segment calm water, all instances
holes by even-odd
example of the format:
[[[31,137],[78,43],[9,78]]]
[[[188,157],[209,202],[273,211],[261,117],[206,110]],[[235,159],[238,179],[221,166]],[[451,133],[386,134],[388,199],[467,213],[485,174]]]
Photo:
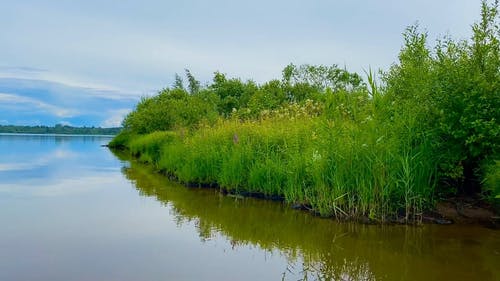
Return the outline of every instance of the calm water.
[[[500,280],[500,232],[481,227],[443,226],[404,227],[400,226],[369,226],[337,223],[328,219],[321,219],[299,211],[292,210],[279,203],[260,200],[225,197],[210,189],[189,189],[172,183],[143,166],[114,155],[101,145],[110,141],[107,137],[81,137],[0,135],[0,280],[65,280],[283,280],[441,280]]]

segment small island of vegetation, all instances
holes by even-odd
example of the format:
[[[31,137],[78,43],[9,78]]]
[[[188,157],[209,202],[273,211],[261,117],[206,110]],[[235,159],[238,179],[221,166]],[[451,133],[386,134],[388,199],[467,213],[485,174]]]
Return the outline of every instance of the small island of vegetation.
[[[119,127],[112,128],[90,127],[76,127],[58,124],[52,127],[50,126],[30,126],[8,125],[0,125],[0,133],[27,134],[57,134],[80,135],[116,135],[123,129]]]
[[[216,71],[211,84],[204,86],[186,69],[186,88],[183,79],[177,75],[173,87],[161,90],[156,96],[143,98],[123,122],[124,129],[109,145],[115,148],[125,149],[142,161],[149,163],[161,172],[189,185],[214,186],[231,193],[280,199],[324,216],[353,219],[361,218],[381,222],[392,221],[411,222],[418,221],[441,200],[455,196],[476,198],[493,205],[500,199],[500,38],[498,0],[491,4],[483,0],[480,21],[472,26],[471,40],[454,40],[447,37],[437,41],[433,47],[429,47],[427,35],[416,26],[409,26],[404,33],[404,44],[399,54],[399,60],[377,78],[371,70],[365,73],[366,78],[337,66],[291,65],[284,67],[281,78],[260,84],[235,78]]]

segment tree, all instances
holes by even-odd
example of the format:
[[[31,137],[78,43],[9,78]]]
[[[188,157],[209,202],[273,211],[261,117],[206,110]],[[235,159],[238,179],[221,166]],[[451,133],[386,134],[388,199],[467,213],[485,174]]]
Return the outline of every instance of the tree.
[[[440,148],[449,152],[444,162],[445,168],[454,169],[456,173],[455,178],[459,182],[461,192],[468,194],[475,194],[481,191],[482,166],[493,162],[499,158],[500,138],[500,46],[499,42],[500,32],[498,21],[498,0],[491,5],[483,0],[481,12],[481,20],[472,26],[473,34],[471,42],[454,42],[450,40],[438,47],[434,68],[435,81],[433,88],[435,92],[434,101],[440,112],[438,126],[441,143]]]
[[[234,109],[238,110],[238,109],[247,107],[248,103],[250,99],[258,89],[258,86],[252,81],[248,81],[244,83],[239,79],[235,78],[227,79],[225,75],[219,72],[215,72],[213,82],[209,87],[219,98],[219,106],[218,104],[219,113],[224,116],[229,116]]]
[[[176,72],[175,77],[175,78],[173,86],[174,89],[184,89],[183,81],[182,77],[180,77]]]
[[[392,111],[405,115],[407,120],[414,120],[411,129],[420,131],[432,141],[440,171],[440,175],[444,183],[449,183],[452,188],[463,194],[472,195],[481,192],[481,179],[484,173],[482,167],[499,159],[500,133],[500,53],[498,15],[498,0],[491,5],[483,0],[480,21],[472,26],[473,35],[470,41],[455,41],[449,38],[438,41],[433,53],[427,46],[427,34],[419,32],[417,25],[411,26],[404,33],[405,43],[399,55],[399,62],[391,67],[384,77],[386,97],[393,102]]]
[[[197,80],[195,78],[188,69],[185,69],[186,76],[188,81],[188,90],[191,95],[198,93],[200,90],[200,82]]]

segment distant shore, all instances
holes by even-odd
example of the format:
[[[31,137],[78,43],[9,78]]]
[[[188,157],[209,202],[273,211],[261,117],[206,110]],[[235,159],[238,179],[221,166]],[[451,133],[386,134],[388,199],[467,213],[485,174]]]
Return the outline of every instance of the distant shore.
[[[76,127],[63,125],[47,126],[28,126],[6,125],[0,125],[0,134],[30,134],[53,135],[84,135],[113,136],[118,134],[122,129],[121,127],[106,128],[96,127]]]

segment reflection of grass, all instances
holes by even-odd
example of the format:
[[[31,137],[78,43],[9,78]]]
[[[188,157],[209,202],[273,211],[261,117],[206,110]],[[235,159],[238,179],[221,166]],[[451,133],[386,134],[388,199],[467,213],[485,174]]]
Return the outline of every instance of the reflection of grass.
[[[436,246],[429,242],[423,243],[423,228],[389,227],[379,227],[344,223],[340,224],[324,219],[312,216],[307,213],[289,209],[282,204],[248,198],[240,199],[224,196],[212,189],[190,189],[168,182],[164,176],[154,173],[151,168],[131,161],[131,168],[124,169],[125,176],[134,182],[140,193],[145,196],[152,196],[171,207],[180,225],[185,221],[195,221],[201,239],[208,239],[218,232],[222,233],[236,248],[240,245],[252,244],[269,251],[279,250],[287,256],[292,263],[302,260],[304,264],[303,269],[297,269],[293,271],[294,276],[302,274],[309,274],[310,280],[329,280],[312,276],[352,276],[386,276],[390,271],[396,276],[403,276],[406,269],[401,267],[387,268],[388,264],[410,263],[413,254],[419,256],[422,249]]]

